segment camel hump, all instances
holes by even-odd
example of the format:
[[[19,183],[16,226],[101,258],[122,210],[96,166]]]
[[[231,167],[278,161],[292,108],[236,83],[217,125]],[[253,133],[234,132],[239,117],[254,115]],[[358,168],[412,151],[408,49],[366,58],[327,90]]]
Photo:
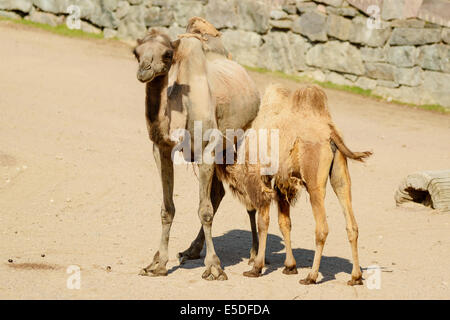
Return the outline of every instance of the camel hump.
[[[297,89],[293,94],[292,99],[292,107],[294,111],[303,111],[319,116],[324,116],[328,118],[330,117],[327,105],[327,98],[325,92],[319,87],[314,85],[310,85],[302,88]]]
[[[290,90],[277,83],[272,83],[266,88],[261,102],[260,111],[261,114],[270,112],[279,111],[287,107],[288,105],[287,100],[291,92]]]
[[[329,125],[331,132],[331,140],[336,146],[343,155],[348,158],[362,162],[364,162],[366,158],[370,157],[373,153],[371,151],[359,152],[352,152],[345,144],[342,137],[337,129],[334,125],[335,124],[330,123]]]
[[[219,37],[221,34],[212,24],[205,19],[200,17],[193,17],[189,19],[188,24],[186,28],[186,32],[188,33],[205,35],[209,35],[215,37]]]

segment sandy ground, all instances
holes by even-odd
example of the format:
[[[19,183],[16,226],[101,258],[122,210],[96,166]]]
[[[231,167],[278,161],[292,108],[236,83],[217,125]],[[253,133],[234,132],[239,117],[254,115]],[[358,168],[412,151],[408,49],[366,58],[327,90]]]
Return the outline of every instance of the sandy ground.
[[[326,89],[334,119],[345,135],[347,144],[354,150],[372,149],[376,154],[365,164],[350,163],[353,186],[353,203],[360,229],[359,253],[366,280],[364,286],[350,287],[345,284],[351,273],[351,253],[346,234],[344,219],[337,200],[330,187],[326,200],[327,215],[330,229],[320,270],[319,285],[303,286],[297,282],[308,273],[314,250],[314,222],[306,192],[292,211],[293,226],[292,243],[300,274],[292,276],[283,275],[284,246],[273,209],[267,254],[270,263],[261,278],[253,279],[243,277],[242,272],[248,270],[248,255],[251,239],[247,215],[243,207],[228,192],[214,221],[213,231],[215,247],[229,277],[227,282],[208,282],[201,279],[203,260],[191,261],[180,267],[175,253],[185,249],[196,234],[200,225],[197,215],[198,183],[191,167],[176,166],[175,202],[177,211],[170,239],[169,276],[161,278],[139,277],[137,272],[150,261],[159,243],[161,188],[144,122],[144,87],[135,78],[136,66],[128,47],[118,42],[72,39],[4,22],[0,26],[0,299],[38,298],[77,299],[107,298],[156,299],[408,299],[450,299],[450,214],[440,214],[421,206],[396,207],[392,196],[402,177],[414,171],[448,169],[450,164],[450,117],[376,101],[347,93]],[[80,290],[67,288],[67,268],[73,265],[81,267],[81,286]],[[380,266],[380,289],[368,289],[368,268],[371,264]],[[281,80],[258,74],[251,74],[261,90],[271,82]],[[297,84],[283,80],[289,87]]]

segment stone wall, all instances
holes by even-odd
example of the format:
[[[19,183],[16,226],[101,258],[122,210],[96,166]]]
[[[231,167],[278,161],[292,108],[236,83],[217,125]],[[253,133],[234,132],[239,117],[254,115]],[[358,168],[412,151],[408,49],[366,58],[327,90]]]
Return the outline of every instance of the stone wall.
[[[245,0],[0,0],[0,16],[25,19],[53,25],[64,24],[67,18],[67,8],[72,4],[80,7],[81,28],[87,32],[102,33],[107,37],[130,39],[141,37],[152,27],[162,28],[174,38],[183,31],[190,16],[202,16],[211,22],[222,32],[225,45],[236,61],[247,66],[263,68],[340,84],[370,89],[376,94],[388,98],[416,104],[439,104],[450,108],[450,1],[446,0]]]

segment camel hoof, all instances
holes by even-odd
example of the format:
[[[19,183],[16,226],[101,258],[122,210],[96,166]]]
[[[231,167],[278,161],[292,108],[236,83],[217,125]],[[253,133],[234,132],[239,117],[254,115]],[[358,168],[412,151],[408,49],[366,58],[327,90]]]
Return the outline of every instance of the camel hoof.
[[[307,285],[316,284],[316,280],[314,280],[310,278],[309,279],[309,275],[307,278],[303,279],[302,279],[298,282],[303,285]]]
[[[140,276],[147,276],[152,277],[163,276],[167,276],[168,274],[168,273],[167,269],[163,268],[157,268],[153,270],[151,270],[147,268],[143,268],[139,273]]]
[[[298,272],[295,264],[294,266],[288,267],[287,266],[283,269],[282,273],[287,275],[298,274]]]
[[[228,278],[226,274],[223,270],[220,269],[214,270],[218,272],[211,272],[211,268],[206,269],[202,276],[202,278],[208,281],[212,281],[216,280],[223,281],[228,280]],[[217,274],[214,274],[215,273]]]
[[[256,278],[261,276],[261,271],[263,270],[260,268],[254,267],[249,271],[247,271],[242,274],[246,277]]]
[[[185,262],[189,260],[193,260],[200,259],[200,254],[195,252],[195,253],[191,252],[191,251],[192,250],[188,249],[183,252],[179,252],[177,255],[178,260],[180,265],[185,263]]]
[[[352,286],[359,285],[363,285],[362,277],[358,277],[360,278],[353,278],[347,282],[347,285]]]

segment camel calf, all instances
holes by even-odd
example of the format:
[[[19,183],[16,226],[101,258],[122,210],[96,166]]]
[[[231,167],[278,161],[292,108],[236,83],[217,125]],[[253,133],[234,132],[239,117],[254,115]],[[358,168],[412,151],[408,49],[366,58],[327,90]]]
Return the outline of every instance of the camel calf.
[[[270,204],[274,200],[278,205],[278,214],[279,226],[285,241],[286,251],[284,274],[297,274],[296,262],[292,252],[290,236],[291,229],[290,206],[294,204],[301,188],[305,187],[310,196],[310,200],[316,224],[315,236],[316,240],[316,248],[312,270],[306,278],[300,281],[303,285],[316,283],[322,252],[328,232],[324,202],[326,183],[329,176],[334,190],[344,211],[347,232],[352,251],[353,261],[352,277],[348,285],[362,285],[362,274],[359,266],[357,246],[358,230],[351,203],[351,186],[347,162],[347,158],[361,161],[370,156],[372,152],[352,152],[345,145],[341,136],[332,122],[327,106],[327,99],[324,91],[314,85],[292,92],[278,85],[273,85],[266,90],[258,115],[251,126],[257,133],[259,129],[279,129],[279,170],[273,176],[261,175],[262,163],[250,164],[247,155],[245,164],[217,165],[219,179],[229,184],[231,190],[247,207],[258,210],[258,222],[259,244],[258,252],[252,269],[243,275],[250,277],[259,277],[264,266]],[[249,143],[241,144],[249,154]]]

